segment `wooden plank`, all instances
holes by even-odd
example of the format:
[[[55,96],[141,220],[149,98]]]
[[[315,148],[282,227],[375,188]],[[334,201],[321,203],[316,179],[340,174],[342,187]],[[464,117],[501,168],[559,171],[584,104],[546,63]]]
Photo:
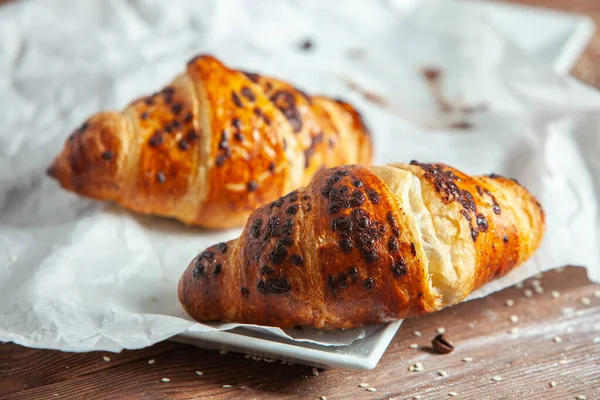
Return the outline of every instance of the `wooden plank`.
[[[134,363],[145,357],[155,358],[161,354],[177,348],[177,344],[172,342],[166,342],[158,346],[152,347],[143,352],[124,352],[118,355],[103,352],[82,354],[40,350],[8,344],[0,345],[0,396],[41,386],[45,386],[69,380],[76,377],[90,375],[121,364]],[[111,361],[107,362],[102,358],[106,355]]]
[[[191,399],[200,397],[218,399],[246,398],[269,399],[297,399],[326,397],[330,399],[362,398],[366,399],[411,398],[419,393],[424,399],[446,398],[451,391],[456,391],[461,399],[567,399],[583,393],[589,399],[600,398],[600,299],[594,296],[600,285],[590,284],[582,268],[568,268],[563,272],[548,272],[540,281],[545,292],[526,299],[521,289],[510,288],[486,298],[462,304],[432,315],[406,321],[376,369],[368,372],[353,372],[339,369],[321,372],[318,377],[312,375],[311,368],[253,361],[239,354],[226,354],[173,343],[164,343],[145,349],[110,356],[111,362],[102,361],[103,353],[69,354],[22,348],[13,344],[0,345],[0,374],[4,382],[0,386],[5,399],[60,398],[72,399],[149,398]],[[455,343],[456,351],[447,355],[434,355],[428,347],[438,327],[446,327],[447,336]],[[425,369],[421,372],[408,372],[407,367],[420,361]],[[364,382],[378,389],[372,393],[357,385]],[[586,306],[579,300],[586,295],[592,303]],[[560,290],[561,298],[552,297],[551,290]],[[510,298],[516,303],[511,308],[504,304]],[[519,317],[519,323],[510,322],[511,314]],[[421,337],[413,336],[414,329],[423,332]],[[447,372],[447,377],[438,376],[438,369]],[[496,374],[503,379],[498,382],[491,380]],[[508,333],[514,327],[520,328],[517,333]],[[408,348],[413,343],[420,345],[418,349]],[[150,358],[156,358],[154,365],[147,364]],[[472,362],[461,361],[465,357],[472,357]],[[560,344],[552,339],[560,335]],[[203,371],[203,376],[196,375],[196,370]],[[166,383],[160,380],[165,377],[171,380]],[[557,386],[549,387],[552,380]]]

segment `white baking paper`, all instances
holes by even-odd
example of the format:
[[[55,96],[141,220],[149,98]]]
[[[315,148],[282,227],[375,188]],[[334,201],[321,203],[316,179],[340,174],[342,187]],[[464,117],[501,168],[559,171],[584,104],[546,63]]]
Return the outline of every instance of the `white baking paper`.
[[[486,295],[542,271],[567,264],[587,266],[591,279],[600,280],[598,198],[600,185],[600,94],[572,79],[554,74],[552,66],[514,44],[486,14],[464,2],[372,1],[258,1],[58,0],[50,3],[41,1],[22,1],[0,7],[0,339],[29,346],[74,351],[138,349],[190,330],[230,329],[237,324],[198,325],[183,313],[176,296],[176,282],[191,259],[206,246],[235,237],[241,230],[217,231],[190,228],[166,219],[136,215],[115,206],[84,199],[63,190],[43,173],[71,131],[93,112],[124,107],[130,100],[159,89],[183,69],[187,60],[199,53],[213,53],[231,66],[282,77],[313,93],[322,93],[347,99],[360,109],[374,134],[378,163],[416,160],[446,162],[472,174],[495,172],[516,178],[538,196],[547,211],[548,230],[541,249],[529,263],[473,294],[471,298]],[[256,327],[284,337],[326,345],[345,345],[372,332],[375,327],[333,332],[285,331],[276,328]],[[423,67],[442,70],[441,90],[453,107],[479,111],[441,113],[422,74]],[[298,45],[309,37],[314,48],[303,52]],[[473,125],[468,129],[450,129],[455,123]]]

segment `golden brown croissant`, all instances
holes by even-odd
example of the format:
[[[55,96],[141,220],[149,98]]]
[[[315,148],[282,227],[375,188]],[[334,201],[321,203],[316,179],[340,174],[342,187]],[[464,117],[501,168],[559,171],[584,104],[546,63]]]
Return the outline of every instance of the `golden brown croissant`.
[[[285,82],[251,73],[229,69],[213,57],[200,55],[189,62],[186,71],[160,92],[133,102],[121,113],[107,112],[94,115],[69,137],[62,152],[48,171],[64,187],[82,195],[101,200],[111,200],[138,212],[174,217],[188,224],[219,228],[243,225],[251,211],[257,207],[309,182],[316,172],[324,168],[350,163],[368,164],[371,160],[372,148],[370,136],[357,111],[345,102],[318,96],[309,96]]]
[[[187,314],[200,321],[234,321],[284,327],[307,325],[325,329],[348,328],[425,314],[459,302],[480,286],[507,273],[530,257],[540,244],[545,228],[545,219],[542,207],[532,195],[515,181],[496,175],[472,177],[444,164],[413,163],[371,167],[343,166],[319,172],[309,185],[258,209],[251,215],[240,238],[210,247],[195,258],[179,281],[179,298]]]

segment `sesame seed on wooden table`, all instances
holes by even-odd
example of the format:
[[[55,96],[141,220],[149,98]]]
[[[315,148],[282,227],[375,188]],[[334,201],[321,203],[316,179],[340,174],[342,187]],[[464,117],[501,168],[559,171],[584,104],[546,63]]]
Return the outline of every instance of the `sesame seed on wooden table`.
[[[591,301],[589,297],[584,296],[580,298],[580,301],[583,305],[588,306],[591,304]]]
[[[544,289],[540,286],[538,286],[534,288],[534,291],[538,294],[542,294],[544,293]]]

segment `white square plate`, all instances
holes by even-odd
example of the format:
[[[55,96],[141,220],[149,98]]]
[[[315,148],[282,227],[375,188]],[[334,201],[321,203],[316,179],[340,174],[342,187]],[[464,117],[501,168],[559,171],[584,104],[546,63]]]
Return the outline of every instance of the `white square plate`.
[[[363,339],[358,340],[347,346],[323,346],[311,343],[301,343],[274,336],[265,332],[241,328],[237,328],[229,331],[191,332],[176,336],[173,340],[196,345],[203,348],[225,350],[269,358],[321,368],[341,367],[356,370],[369,370],[375,367],[403,321],[401,320],[388,324],[383,324],[374,332]]]

